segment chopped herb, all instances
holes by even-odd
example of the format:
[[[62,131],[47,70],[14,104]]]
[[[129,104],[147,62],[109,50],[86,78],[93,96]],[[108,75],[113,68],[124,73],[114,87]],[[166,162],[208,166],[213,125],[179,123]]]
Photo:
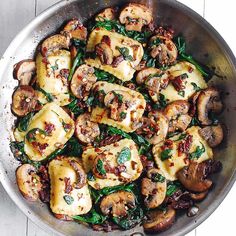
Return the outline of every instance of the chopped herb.
[[[178,93],[178,95],[182,96],[183,98],[185,95],[185,91],[184,90],[180,90]]]
[[[92,209],[90,212],[84,215],[82,215],[72,216],[73,219],[76,220],[83,222],[85,222],[91,224],[102,224],[107,218],[107,216],[104,216],[95,211],[95,209]]]
[[[192,82],[191,81],[191,85],[192,85],[194,90],[197,92],[201,90],[202,89],[198,86],[197,85],[196,83]]]
[[[180,190],[181,184],[177,181],[170,182],[172,181],[168,182],[167,187],[166,196],[170,196],[174,194],[179,188]]]
[[[120,94],[115,92],[116,91],[112,91],[113,94],[115,94],[113,95],[117,97],[119,103],[122,103],[123,101],[123,95]]]
[[[149,67],[156,67],[156,59],[154,58],[149,58],[147,61],[146,66]]]
[[[99,159],[98,160],[96,167],[97,171],[102,175],[106,175],[106,171],[104,167],[103,161]]]
[[[133,58],[129,53],[129,49],[125,47],[120,47],[116,46],[116,48],[124,58],[126,60],[131,61],[135,60]]]
[[[87,179],[90,181],[95,181],[95,178],[92,172],[93,171],[89,171],[87,174]]]
[[[166,149],[162,151],[160,155],[162,155],[160,157],[162,161],[166,160],[170,158],[171,158],[172,154],[171,156],[172,149]]]
[[[55,65],[51,66],[51,68],[53,71],[58,70],[59,67],[57,62],[58,62],[59,59],[58,58],[55,62]]]
[[[67,106],[66,104],[66,108],[67,108],[75,115],[79,115],[84,113],[86,111],[78,105],[79,101],[77,98],[71,95],[72,100]]]
[[[53,95],[47,92],[41,88],[37,86],[36,87],[35,89],[39,91],[45,96],[47,101],[50,102],[52,102],[54,99]]]
[[[128,147],[124,147],[118,155],[117,159],[117,163],[119,164],[123,164],[131,159],[131,152],[129,148]]]
[[[95,72],[94,73],[97,78],[97,81],[105,81],[111,83],[118,83],[119,85],[119,79],[117,78],[113,75],[105,71],[97,69],[98,68],[95,68]]]
[[[26,131],[29,125],[30,121],[34,115],[34,114],[35,113],[31,112],[25,116],[21,118],[20,119],[17,127],[20,132],[25,131]]]
[[[168,139],[174,136],[179,134],[179,132],[177,131],[173,132],[169,132],[167,136],[167,140]]]
[[[185,139],[188,134],[186,133],[181,133],[180,136],[174,141],[179,141],[183,139]]]
[[[64,195],[63,198],[68,205],[70,205],[74,202],[74,198],[72,196],[68,195]]]
[[[205,148],[203,144],[201,142],[202,147],[198,146],[197,146],[195,151],[191,153],[190,154],[189,159],[191,160],[196,158],[196,159],[200,158],[203,153],[205,152]]]
[[[155,182],[159,182],[163,183],[165,181],[165,177],[158,173],[152,173],[151,178],[152,181]]]
[[[122,120],[126,118],[127,114],[127,113],[122,111],[119,115],[120,115],[120,117]]]
[[[43,130],[39,128],[34,128],[30,130],[29,130],[25,137],[29,142],[32,142],[36,140],[35,136],[37,135],[35,134],[41,134],[47,136],[47,133]]]
[[[76,68],[82,64],[83,62],[82,57],[83,59],[83,54],[79,51],[78,51],[76,56],[73,62],[72,69],[71,67],[70,73],[68,79],[68,81],[72,81],[71,80]]]
[[[157,46],[162,43],[162,40],[159,38],[155,38],[157,39],[152,40],[150,44],[150,47],[155,46]]]
[[[118,134],[116,135],[120,135],[125,138],[130,139],[131,139],[131,136],[125,132],[121,130],[111,126],[108,126],[107,129],[108,134],[113,135]]]
[[[165,108],[167,104],[167,101],[164,95],[160,93],[159,96],[159,103],[161,108]]]

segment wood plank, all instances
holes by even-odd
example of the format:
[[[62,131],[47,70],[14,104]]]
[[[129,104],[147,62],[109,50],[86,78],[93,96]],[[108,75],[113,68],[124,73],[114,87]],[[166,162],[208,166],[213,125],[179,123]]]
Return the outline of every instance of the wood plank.
[[[1,44],[0,51],[0,55],[2,55],[11,41],[18,32],[33,19],[35,14],[33,13],[35,12],[34,7],[35,5],[34,0],[9,0],[5,1],[0,1],[0,20],[1,18],[0,30],[1,34],[0,39]]]
[[[26,217],[9,197],[7,193],[5,191],[1,184],[0,185],[0,235],[3,236],[8,236],[17,235],[22,236],[26,235],[26,231],[27,217]]]

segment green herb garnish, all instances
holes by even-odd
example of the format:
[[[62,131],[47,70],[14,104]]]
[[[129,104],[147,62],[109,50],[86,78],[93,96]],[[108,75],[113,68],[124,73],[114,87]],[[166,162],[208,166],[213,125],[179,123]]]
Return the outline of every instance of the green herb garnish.
[[[161,160],[163,161],[168,159],[171,158],[172,154],[171,156],[172,149],[166,149],[162,151],[160,155]]]
[[[97,171],[102,175],[106,175],[106,171],[104,167],[103,161],[99,159],[98,160],[96,167]]]
[[[41,88],[37,86],[36,87],[35,89],[39,91],[45,96],[47,101],[50,102],[51,102],[55,99],[54,98],[52,94],[47,92]]]
[[[64,195],[63,198],[68,205],[70,205],[74,202],[74,198],[72,196],[68,195]]]
[[[151,178],[152,181],[155,182],[159,182],[163,183],[165,181],[165,177],[158,173],[152,173]]]
[[[118,155],[117,159],[117,163],[119,164],[123,164],[131,159],[131,152],[129,148],[128,147],[124,147]]]
[[[29,125],[30,121],[34,115],[34,114],[35,113],[31,112],[25,116],[21,118],[20,119],[17,127],[20,132],[26,131]]]
[[[178,95],[182,96],[183,98],[185,95],[185,91],[184,90],[180,90],[178,93]]]
[[[203,153],[205,152],[205,148],[203,144],[201,142],[202,147],[198,146],[197,146],[195,151],[191,153],[190,152],[189,159],[191,160],[196,158],[196,159],[200,158]]]
[[[191,85],[192,85],[194,90],[197,92],[201,90],[202,89],[198,86],[197,85],[196,83],[192,82],[191,81]]]
[[[124,58],[126,60],[131,61],[135,60],[133,58],[129,53],[129,49],[125,47],[119,47],[117,46],[116,48]]]

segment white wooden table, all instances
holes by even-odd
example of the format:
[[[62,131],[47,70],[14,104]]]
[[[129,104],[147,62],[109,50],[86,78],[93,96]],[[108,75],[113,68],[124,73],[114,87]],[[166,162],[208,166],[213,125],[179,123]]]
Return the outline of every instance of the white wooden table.
[[[59,1],[57,0],[0,0],[0,56],[1,56],[15,35],[28,23],[36,16],[48,7]],[[236,19],[235,15],[236,3],[232,0],[217,1],[215,0],[180,0],[185,4],[207,19],[221,34],[231,47],[231,48],[236,56],[236,43],[234,43],[235,39],[235,25]],[[0,184],[0,236],[56,236],[55,234],[45,232],[37,226],[23,214],[8,196]],[[220,236],[224,235],[231,236],[236,235],[235,230],[235,217],[232,210],[236,210],[235,204],[236,194],[236,183],[224,201],[214,213],[203,223],[195,230],[189,233],[188,236]]]

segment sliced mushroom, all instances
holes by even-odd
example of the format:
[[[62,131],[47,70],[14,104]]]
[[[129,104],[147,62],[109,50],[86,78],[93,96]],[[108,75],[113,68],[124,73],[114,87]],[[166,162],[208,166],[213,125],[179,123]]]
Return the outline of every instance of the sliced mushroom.
[[[212,122],[209,118],[209,112],[211,112],[217,114],[221,112],[223,107],[223,105],[220,99],[220,95],[218,90],[214,88],[208,88],[200,92],[197,103],[198,118],[202,125],[208,125],[212,124]]]
[[[87,36],[87,31],[86,27],[84,27],[82,23],[80,23],[78,19],[73,19],[68,22],[64,28],[64,32],[65,31],[70,33],[72,38],[80,40],[86,40]]]
[[[89,113],[85,113],[83,114],[78,116],[75,123],[75,134],[78,139],[84,144],[88,144],[93,143],[96,137],[100,135],[100,130],[98,124],[94,122],[90,121],[90,119],[91,115]]]
[[[128,92],[119,90],[113,90],[115,91],[111,91],[105,95],[104,100],[104,105],[110,109],[110,118],[117,121],[121,121],[125,119],[126,117],[127,112],[126,111],[132,104],[129,102],[133,99],[132,97]]]
[[[161,65],[168,65],[173,64],[176,60],[178,53],[178,51],[175,45],[172,40],[166,37],[157,35],[155,36],[153,36],[150,40],[150,49],[151,49],[150,53],[151,57],[156,58]]]
[[[110,214],[114,217],[123,217],[127,215],[129,207],[130,208],[136,207],[135,206],[135,197],[133,193],[125,191],[118,191],[116,192],[111,194],[104,197],[101,202],[100,207],[101,211],[104,215],[108,215]]]
[[[70,86],[72,92],[74,96],[85,101],[86,100],[87,100],[89,93],[94,83],[96,82],[97,78],[94,73],[94,68],[84,64],[84,65],[79,66],[75,72],[72,78]]]
[[[18,185],[20,191],[24,197],[25,198],[30,201],[35,201],[37,200],[39,196],[39,192],[42,188],[42,185],[40,181],[40,177],[36,174],[36,170],[35,167],[29,164],[23,164],[17,169],[16,174],[17,185]]]
[[[75,171],[76,172],[77,180],[74,186],[73,187],[77,189],[79,189],[85,186],[86,185],[87,177],[85,172],[80,164],[75,160],[68,160],[68,161],[71,166]]]
[[[186,130],[192,118],[188,115],[189,107],[190,109],[190,104],[186,101],[180,100],[179,100],[172,102],[173,103],[167,105],[164,111],[164,115],[168,118],[169,122],[169,128],[168,132],[174,132],[177,130],[183,131]]]
[[[41,48],[41,52],[43,56],[46,56],[53,52],[63,48],[68,50],[70,42],[70,37],[68,35],[64,34],[65,35],[60,34],[56,34],[56,35],[51,36],[45,39],[42,44]]]
[[[100,42],[102,43],[97,44],[95,48],[96,55],[98,56],[102,64],[111,65],[113,61],[113,52],[110,46],[106,43],[104,42]]]
[[[169,207],[167,209],[163,211],[158,209],[148,212],[147,216],[148,218],[148,220],[143,223],[144,231],[148,233],[155,233],[164,231],[171,227],[175,220],[176,211],[173,209]]]
[[[28,60],[23,60],[17,63],[14,67],[13,75],[15,79],[19,80],[21,86],[22,85],[29,85],[32,78],[36,71],[36,66],[35,61],[31,59],[26,59]]]
[[[223,130],[221,125],[219,124],[216,126],[208,126],[203,128],[199,130],[199,133],[203,139],[205,139],[210,147],[215,147],[219,145],[222,142],[223,138]]]
[[[142,126],[136,130],[136,132],[142,134],[150,143],[154,145],[157,144],[163,140],[164,140],[167,134],[169,126],[169,122],[168,120],[162,112],[157,111],[153,111],[148,113],[148,117],[143,117]]]
[[[35,91],[31,86],[23,85],[17,88],[13,94],[12,103],[12,111],[18,116],[24,116],[28,114],[30,112],[35,110],[38,103],[37,96]]]
[[[147,175],[148,176],[142,179],[141,190],[142,193],[145,197],[144,202],[146,206],[146,207],[151,208],[149,209],[155,208],[162,204],[162,203],[164,200],[166,195],[166,191],[167,187],[166,180],[161,171],[157,169],[153,168],[149,170],[148,169]]]
[[[195,192],[204,192],[208,190],[212,185],[212,181],[206,178],[206,175],[205,175],[207,167],[206,163],[202,162],[203,163],[191,162],[190,165],[183,168],[179,171],[178,171],[176,175],[178,179],[183,185],[187,190]]]
[[[131,31],[141,31],[143,26],[146,25],[147,25],[152,22],[153,18],[151,10],[145,6],[140,4],[133,3],[129,3],[121,12],[119,18],[120,22],[123,24],[125,24],[126,30]]]
[[[149,67],[151,68],[146,68],[138,72],[136,79],[136,82],[139,84],[144,84],[148,90],[149,94],[155,103],[156,102],[158,101],[158,97],[159,91],[163,88],[165,88],[168,84],[169,79],[167,74],[156,68],[153,68]]]
[[[98,21],[104,21],[104,19],[107,20],[114,20],[116,15],[116,9],[111,7],[107,8],[106,8],[99,13],[96,17],[95,20]]]

